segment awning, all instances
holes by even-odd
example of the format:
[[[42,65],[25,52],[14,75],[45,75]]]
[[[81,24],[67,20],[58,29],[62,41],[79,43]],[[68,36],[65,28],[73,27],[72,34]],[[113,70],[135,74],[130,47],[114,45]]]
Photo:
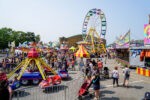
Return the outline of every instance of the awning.
[[[84,45],[80,45],[79,49],[74,55],[78,57],[89,57],[90,55],[83,46]]]

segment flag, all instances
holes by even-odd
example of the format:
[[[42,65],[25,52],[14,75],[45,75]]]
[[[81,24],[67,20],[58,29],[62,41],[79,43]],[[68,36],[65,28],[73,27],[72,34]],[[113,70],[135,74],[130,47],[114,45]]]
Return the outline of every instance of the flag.
[[[15,47],[15,41],[13,41],[12,43],[11,41],[11,46],[14,47]]]
[[[22,45],[23,44],[19,43],[19,47],[22,47]]]
[[[28,47],[28,44],[26,40],[22,45],[24,47]]]
[[[129,47],[130,45],[130,30],[123,36],[124,37],[120,36],[120,39],[116,41],[116,47]]]

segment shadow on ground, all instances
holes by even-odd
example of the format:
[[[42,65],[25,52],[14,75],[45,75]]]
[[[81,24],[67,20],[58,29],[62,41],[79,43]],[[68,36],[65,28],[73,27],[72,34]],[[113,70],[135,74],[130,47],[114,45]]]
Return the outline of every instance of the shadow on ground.
[[[18,91],[14,91],[13,94],[12,98],[16,98],[29,96],[31,94],[28,92],[26,92],[22,90],[20,91],[19,89]]]
[[[103,90],[105,91],[100,91],[100,96],[107,94],[115,94],[115,92],[113,91],[107,90]]]
[[[129,88],[141,89],[145,87],[141,86],[138,86],[134,85],[136,86],[129,86]]]
[[[115,97],[109,97],[111,98],[108,97],[104,98],[106,97],[99,99],[101,100],[121,100],[119,98]]]
[[[50,87],[43,90],[44,93],[55,93],[68,88],[68,86],[63,85],[59,85],[61,86]]]
[[[71,77],[66,78],[62,79],[62,81],[70,81],[74,79]]]
[[[118,86],[124,88],[125,88],[129,89],[127,88],[132,89],[130,88],[139,89],[143,89],[145,87],[141,86],[136,86],[138,85],[132,86],[128,86],[128,88],[122,85]]]

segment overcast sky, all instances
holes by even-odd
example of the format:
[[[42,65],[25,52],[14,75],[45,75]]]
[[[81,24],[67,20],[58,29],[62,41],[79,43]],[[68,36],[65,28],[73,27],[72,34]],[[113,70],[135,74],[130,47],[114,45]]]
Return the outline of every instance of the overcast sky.
[[[144,37],[144,24],[148,24],[148,14],[150,14],[150,0],[0,0],[0,28],[5,27],[9,27],[15,30],[19,30],[27,32],[27,31],[34,32],[41,35],[41,40],[45,42],[54,41],[58,40],[58,38],[64,36],[66,37],[82,33],[82,25],[84,18],[86,14],[90,9],[97,8],[101,9],[104,13],[105,13],[108,27],[107,28],[106,38],[108,43],[115,41],[115,38],[126,33],[130,28],[131,32],[131,39],[143,39]]]

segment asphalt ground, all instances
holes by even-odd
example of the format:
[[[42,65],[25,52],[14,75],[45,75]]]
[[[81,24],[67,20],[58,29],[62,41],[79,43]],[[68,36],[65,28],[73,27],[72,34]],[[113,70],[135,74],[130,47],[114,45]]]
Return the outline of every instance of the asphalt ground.
[[[100,81],[101,86],[100,93],[100,100],[142,100],[142,99],[144,96],[145,92],[150,92],[150,77],[143,76],[136,73],[136,70],[131,70],[129,84],[129,88],[123,87],[122,84],[123,86],[124,75],[122,71],[123,66],[119,65],[116,61],[115,63],[115,59],[110,59],[112,60],[107,60],[107,63],[103,65],[108,67],[110,71],[109,72],[111,78],[112,69],[113,71],[114,66],[118,66],[119,70],[119,87],[113,87],[112,82],[114,81],[111,79],[104,79]],[[83,100],[93,100],[93,96],[91,99],[89,96],[85,96],[84,98],[83,96]],[[93,88],[91,87],[89,91],[90,91],[91,94],[93,94]]]

